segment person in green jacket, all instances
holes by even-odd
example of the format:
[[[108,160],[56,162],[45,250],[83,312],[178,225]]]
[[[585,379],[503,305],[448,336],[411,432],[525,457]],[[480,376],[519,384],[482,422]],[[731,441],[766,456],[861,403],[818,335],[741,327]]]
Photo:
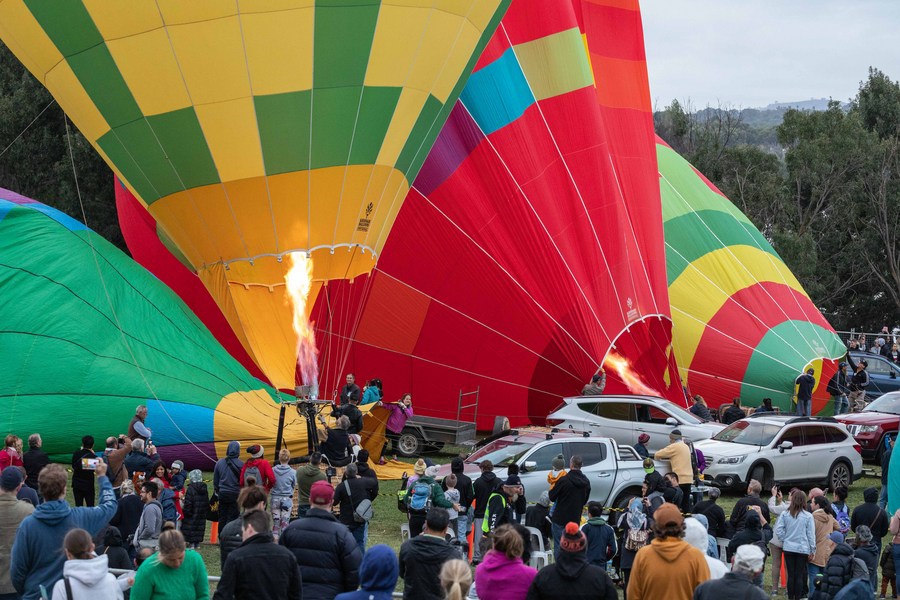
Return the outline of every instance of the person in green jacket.
[[[409,489],[406,500],[409,508],[410,537],[416,537],[422,533],[426,518],[426,514],[429,508],[434,507],[461,509],[460,505],[447,500],[442,487],[435,481],[435,477],[439,472],[439,466],[427,467],[424,475],[418,478]],[[430,501],[419,510],[415,506],[416,488],[427,484],[431,489]]]
[[[130,596],[132,600],[209,600],[209,587],[206,568],[202,558],[197,551],[186,549],[186,542],[181,532],[174,529],[174,525],[167,524],[159,538],[159,551],[141,564],[135,576],[135,580]]]
[[[309,495],[312,485],[317,481],[326,480],[326,474],[320,467],[322,454],[318,452],[314,452],[310,455],[307,464],[302,464],[296,471],[296,476],[298,495],[298,518],[303,518],[310,507]]]

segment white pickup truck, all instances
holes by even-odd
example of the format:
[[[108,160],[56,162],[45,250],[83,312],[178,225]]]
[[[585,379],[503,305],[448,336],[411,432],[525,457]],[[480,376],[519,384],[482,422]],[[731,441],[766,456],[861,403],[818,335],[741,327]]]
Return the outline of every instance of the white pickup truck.
[[[503,481],[507,476],[507,468],[512,464],[518,464],[527,502],[536,502],[542,493],[550,488],[546,477],[552,469],[552,461],[558,455],[563,454],[567,470],[571,456],[580,455],[583,460],[582,472],[587,476],[591,484],[590,500],[599,502],[607,507],[626,508],[630,496],[640,496],[644,473],[641,459],[631,446],[619,446],[611,438],[584,434],[568,430],[556,432],[545,428],[523,428],[498,436],[477,449],[465,459],[464,472],[474,480],[480,475],[479,462],[489,459],[494,465],[494,473]],[[442,478],[450,472],[450,465],[442,465],[438,478]]]

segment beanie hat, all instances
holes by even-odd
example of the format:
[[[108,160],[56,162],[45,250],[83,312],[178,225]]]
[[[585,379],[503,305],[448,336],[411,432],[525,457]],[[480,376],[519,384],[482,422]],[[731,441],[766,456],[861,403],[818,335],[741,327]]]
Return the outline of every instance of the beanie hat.
[[[738,547],[733,558],[733,566],[740,570],[754,572],[758,572],[762,570],[765,560],[765,555],[762,549],[755,545],[751,544],[746,544]]]
[[[0,487],[5,491],[9,492],[13,491],[23,482],[24,478],[23,474],[19,467],[11,466],[4,469],[0,475]]]
[[[537,504],[544,507],[549,507],[551,503],[549,497],[549,492],[546,490],[541,493],[541,495],[537,501]]]
[[[565,552],[570,552],[575,553],[585,551],[587,543],[586,537],[575,522],[569,522],[566,526],[563,534],[560,540],[560,549]]]
[[[251,458],[261,458],[264,453],[264,448],[260,445],[256,444],[251,446],[246,450],[251,456]]]
[[[503,485],[508,486],[518,486],[522,485],[521,480],[518,475],[510,475],[506,480]]]
[[[198,469],[194,469],[188,473],[188,478],[191,483],[198,483],[202,482],[202,471]]]
[[[669,434],[670,438],[679,439],[683,436],[682,435],[681,431],[677,429],[673,429]]]
[[[185,470],[184,469],[184,463],[180,460],[176,460],[171,464],[172,469],[177,469],[181,471]]]
[[[643,444],[647,443],[650,439],[650,437],[647,433],[643,433],[639,435],[638,440],[639,443]]]
[[[558,454],[552,461],[552,468],[558,471],[564,469],[565,465],[564,458],[562,454]]]
[[[425,474],[426,469],[426,465],[423,459],[419,458],[414,465],[414,473],[421,476]]]
[[[843,543],[844,537],[842,533],[835,531],[828,535],[830,540],[836,544]]]
[[[657,524],[663,527],[671,525],[681,526],[684,522],[684,518],[678,507],[671,503],[667,502],[664,503],[654,512],[653,517]]]

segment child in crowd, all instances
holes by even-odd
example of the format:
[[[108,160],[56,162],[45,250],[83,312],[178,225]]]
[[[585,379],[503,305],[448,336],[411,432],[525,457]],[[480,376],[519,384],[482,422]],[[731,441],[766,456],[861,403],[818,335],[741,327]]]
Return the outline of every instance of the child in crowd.
[[[183,505],[182,500],[184,496],[184,488],[187,478],[184,472],[184,463],[180,460],[175,460],[171,465],[169,479],[169,486],[173,492],[176,509],[179,521],[183,519]]]
[[[895,565],[892,552],[893,546],[890,544],[886,544],[882,553],[880,564],[882,576],[880,598],[897,598],[897,589],[895,577]],[[891,591],[890,596],[886,596],[888,585],[890,585]]]
[[[547,477],[547,480],[549,484],[549,489],[552,490],[558,481],[567,474],[564,457],[562,454],[559,454],[553,459],[551,464],[552,468]],[[550,508],[549,514],[552,515],[555,509],[556,504],[554,503]]]
[[[589,563],[606,569],[607,563],[617,552],[616,535],[614,530],[602,517],[602,504],[598,502],[588,502],[588,514],[589,518],[586,524],[581,528],[587,540],[587,559]]]
[[[279,450],[279,464],[274,467],[275,485],[271,493],[271,503],[273,519],[273,536],[276,542],[289,523],[292,509],[292,503],[294,491],[297,486],[296,471],[288,465],[290,458],[290,452],[287,448]]]
[[[444,494],[446,499],[454,505],[460,504],[460,492],[456,488],[457,482],[457,478],[455,474],[451,473],[444,478],[443,482],[446,487]],[[451,507],[447,509],[450,519],[450,530],[456,533],[458,522],[458,511]]]

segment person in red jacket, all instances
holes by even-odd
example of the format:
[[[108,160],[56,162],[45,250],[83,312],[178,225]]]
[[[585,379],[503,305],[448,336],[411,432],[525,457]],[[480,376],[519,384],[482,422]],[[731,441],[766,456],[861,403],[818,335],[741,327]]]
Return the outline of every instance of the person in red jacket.
[[[243,466],[240,475],[240,484],[242,487],[246,485],[245,478],[248,472],[256,479],[256,484],[264,487],[268,493],[274,486],[276,481],[273,469],[268,461],[264,457],[264,447],[258,444],[250,446],[247,450],[251,457]]]
[[[21,467],[24,473],[24,466],[22,458],[22,440],[14,435],[6,435],[4,447],[0,452],[0,471],[7,467],[12,466]]]

